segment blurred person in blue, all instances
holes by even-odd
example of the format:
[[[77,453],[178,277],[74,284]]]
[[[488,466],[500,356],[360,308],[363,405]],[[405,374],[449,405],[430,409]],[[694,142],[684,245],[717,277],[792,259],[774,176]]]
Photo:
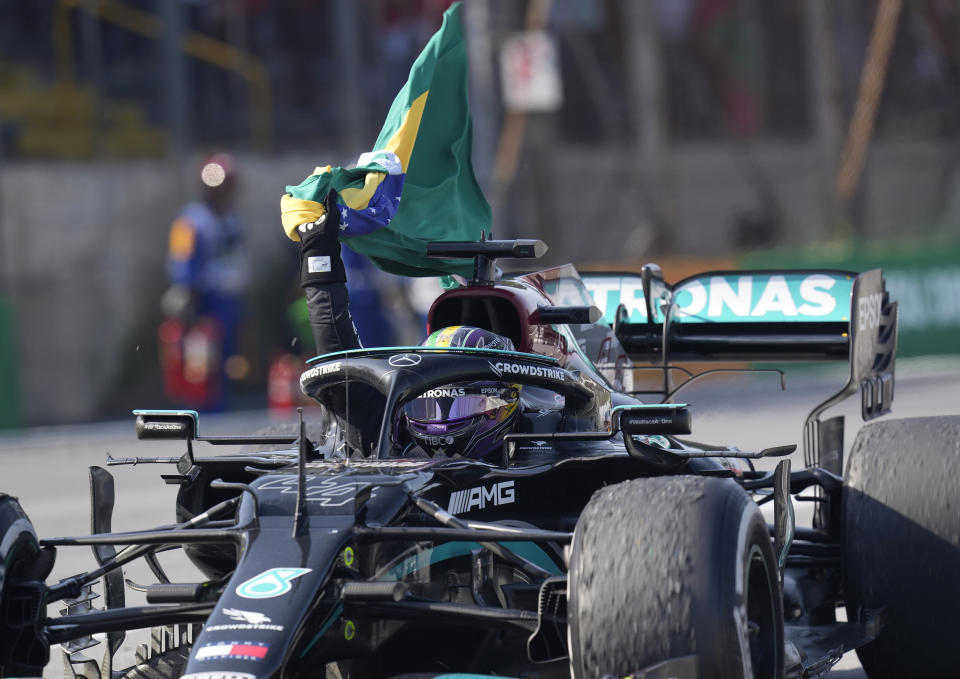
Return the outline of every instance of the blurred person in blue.
[[[236,161],[227,153],[216,153],[203,160],[199,174],[201,199],[186,204],[170,227],[167,267],[171,287],[163,297],[164,315],[180,324],[168,330],[168,343],[177,343],[172,352],[173,360],[165,362],[164,370],[175,374],[166,380],[169,397],[203,410],[221,410],[228,406],[228,385],[230,380],[243,378],[246,362],[239,354],[239,336],[248,277],[248,263],[245,248],[244,222],[234,206],[238,180]]]

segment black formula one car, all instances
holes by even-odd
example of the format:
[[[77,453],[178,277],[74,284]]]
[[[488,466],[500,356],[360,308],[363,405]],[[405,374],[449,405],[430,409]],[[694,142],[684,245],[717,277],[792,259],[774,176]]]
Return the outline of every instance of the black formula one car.
[[[545,247],[536,240],[431,245],[436,256],[475,258],[472,282],[439,296],[430,311],[429,328],[475,325],[511,339],[517,351],[432,347],[364,349],[317,357],[301,377],[302,390],[322,404],[325,422],[284,434],[230,438],[201,437],[195,412],[136,410],[139,438],[183,439],[187,450],[163,480],[179,485],[175,524],[132,533],[112,533],[113,478],[100,467],[90,468],[93,535],[40,540],[14,497],[0,494],[0,676],[38,676],[49,662],[51,645],[62,645],[68,677],[189,677],[193,679],[436,676],[703,678],[821,676],[847,651],[856,648],[869,677],[959,676],[952,640],[960,576],[959,418],[930,418],[873,423],[863,428],[844,463],[842,418],[820,419],[827,407],[860,390],[865,421],[891,409],[898,306],[888,299],[880,272],[800,271],[712,272],[668,285],[653,264],[636,274],[579,274],[569,266],[508,278],[498,277],[495,258],[535,258]],[[773,471],[758,471],[752,460],[789,455],[796,445],[750,451],[691,442],[691,408],[675,400],[681,388],[716,368],[675,381],[674,361],[849,360],[849,381],[839,393],[815,407],[805,424],[803,470],[782,459]],[[492,459],[423,454],[397,425],[406,405],[424,394],[493,381],[514,384],[530,405]],[[56,549],[92,544],[98,563],[89,572],[48,584]],[[203,582],[170,583],[155,554],[181,548],[206,576]],[[145,587],[147,606],[125,606],[124,566],[144,558],[158,581]],[[135,666],[118,670],[112,660],[128,629],[154,628],[154,647],[140,650]],[[659,370],[656,389],[638,392],[629,381],[637,365]],[[813,526],[794,526],[795,497],[817,503]],[[228,456],[199,456],[199,442],[236,447]],[[766,522],[758,505],[773,502],[774,522]],[[65,616],[45,617],[54,601],[65,605]],[[251,444],[287,448],[244,453]],[[744,413],[744,428],[762,412]]]

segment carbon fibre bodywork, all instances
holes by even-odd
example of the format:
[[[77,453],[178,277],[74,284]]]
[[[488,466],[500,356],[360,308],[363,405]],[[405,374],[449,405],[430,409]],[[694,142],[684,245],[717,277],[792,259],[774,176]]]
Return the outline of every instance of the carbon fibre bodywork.
[[[849,276],[848,320],[801,324],[728,321],[696,325],[679,321],[672,289],[644,274],[644,319],[617,309],[613,323],[595,322],[590,291],[571,266],[501,280],[478,279],[440,296],[430,311],[429,330],[453,324],[475,325],[509,337],[519,351],[410,347],[350,351],[313,358],[301,377],[301,389],[323,407],[328,427],[311,439],[302,421],[298,432],[272,437],[202,437],[196,414],[188,411],[137,411],[139,437],[183,439],[188,449],[180,458],[155,460],[177,465],[165,481],[178,484],[177,524],[135,533],[109,533],[113,480],[101,469],[92,485],[95,535],[39,540],[40,554],[71,545],[97,545],[99,565],[89,572],[47,586],[40,566],[14,571],[0,585],[42,592],[46,603],[66,601],[69,614],[48,620],[26,609],[13,618],[19,629],[30,629],[32,647],[73,642],[68,665],[78,676],[112,678],[113,641],[99,664],[78,659],[90,635],[138,628],[189,629],[163,652],[190,679],[272,679],[314,676],[388,677],[413,672],[452,677],[449,671],[518,676],[569,677],[566,607],[567,548],[584,507],[603,486],[653,476],[686,475],[728,478],[760,502],[775,500],[778,519],[769,531],[784,573],[781,595],[788,614],[787,675],[811,677],[830,670],[840,648],[848,650],[876,637],[881,618],[870,610],[850,623],[838,623],[833,612],[842,598],[837,517],[843,452],[820,465],[820,451],[834,452],[836,426],[818,421],[820,413],[838,399],[863,389],[865,417],[885,412],[892,397],[896,307],[886,298],[879,272]],[[750,459],[789,454],[796,446],[753,452],[686,441],[690,413],[679,404],[644,405],[630,383],[631,361],[651,362],[665,371],[661,399],[669,402],[678,389],[668,377],[673,347],[687,358],[749,357],[849,357],[852,365],[849,385],[813,412],[807,424],[808,468],[791,474],[787,461],[775,473],[755,471]],[[533,403],[504,441],[502,455],[484,461],[428,456],[407,441],[397,424],[403,405],[433,387],[479,381],[508,381],[524,388]],[[159,582],[145,587],[149,606],[126,607],[114,592],[104,610],[91,610],[90,586],[103,578],[109,590],[124,563],[146,558]],[[153,555],[171,547],[182,547],[208,578],[201,583],[169,583]],[[815,487],[823,505],[815,527],[794,528],[790,496]],[[696,662],[684,656],[636,669],[635,677],[697,676]],[[238,447],[253,442],[288,446],[272,452],[198,456],[193,447],[201,443]],[[0,656],[0,677],[41,670],[46,661],[33,651],[29,658]],[[743,285],[724,299],[750,301]],[[879,295],[877,307],[860,304]]]

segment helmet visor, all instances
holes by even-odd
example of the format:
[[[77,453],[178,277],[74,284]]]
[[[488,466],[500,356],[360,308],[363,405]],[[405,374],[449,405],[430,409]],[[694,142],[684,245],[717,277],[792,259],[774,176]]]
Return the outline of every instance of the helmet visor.
[[[518,390],[512,387],[488,386],[451,386],[428,390],[419,397],[407,403],[402,409],[408,418],[421,422],[448,422],[477,416],[515,403],[518,397]]]

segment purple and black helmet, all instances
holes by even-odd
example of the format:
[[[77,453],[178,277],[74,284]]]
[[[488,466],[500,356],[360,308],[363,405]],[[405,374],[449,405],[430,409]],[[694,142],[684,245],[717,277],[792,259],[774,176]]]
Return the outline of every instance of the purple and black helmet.
[[[503,436],[511,430],[519,414],[520,385],[489,381],[482,381],[447,385],[429,390],[403,407],[407,431],[420,447],[432,455],[442,454],[474,458],[483,458],[500,451]],[[464,347],[506,350],[511,351],[515,348],[509,339],[486,330],[470,326],[453,326],[433,332],[421,345],[429,347]]]

